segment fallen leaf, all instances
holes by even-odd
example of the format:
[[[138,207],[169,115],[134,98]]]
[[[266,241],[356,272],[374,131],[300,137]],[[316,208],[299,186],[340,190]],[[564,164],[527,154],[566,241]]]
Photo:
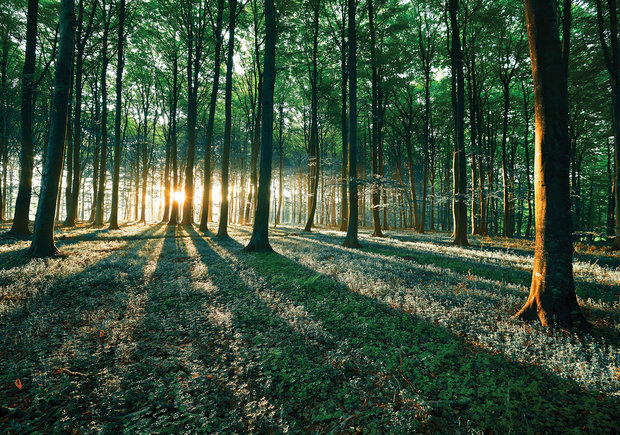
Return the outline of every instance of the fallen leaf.
[[[20,391],[23,387],[20,379],[19,378],[15,380],[15,385]]]

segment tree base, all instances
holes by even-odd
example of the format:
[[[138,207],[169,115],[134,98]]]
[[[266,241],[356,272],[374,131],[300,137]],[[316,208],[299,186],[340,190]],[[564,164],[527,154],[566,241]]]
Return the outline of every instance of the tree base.
[[[260,236],[253,235],[248,245],[243,248],[242,251],[248,253],[252,252],[267,253],[271,253],[275,254],[275,252],[271,246],[268,239]]]
[[[351,240],[349,238],[345,238],[344,242],[343,243],[343,247],[355,249],[362,249],[362,246],[357,239]]]
[[[540,320],[542,326],[546,327],[557,326],[568,329],[573,328],[585,330],[589,330],[593,327],[586,319],[576,301],[565,306],[558,304],[553,304],[549,307],[542,307],[538,299],[530,295],[526,304],[513,316],[524,321],[533,321]]]
[[[50,247],[49,245],[43,246],[31,247],[29,251],[29,255],[33,258],[44,258],[51,257],[62,256],[62,254],[56,247],[53,243]]]
[[[614,239],[613,246],[612,244],[611,251],[620,251],[620,236],[616,236]]]

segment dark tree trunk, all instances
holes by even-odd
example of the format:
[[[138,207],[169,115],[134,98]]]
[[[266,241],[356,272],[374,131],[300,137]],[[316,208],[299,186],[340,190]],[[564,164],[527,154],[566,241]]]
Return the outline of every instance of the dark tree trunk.
[[[607,69],[610,77],[611,89],[612,115],[612,129],[614,137],[614,174],[613,179],[614,185],[615,227],[612,250],[620,250],[620,49],[618,41],[618,11],[616,0],[607,0],[609,19],[609,40],[607,40],[603,12],[603,8],[600,0],[596,0],[599,35]]]
[[[177,116],[178,94],[179,83],[178,82],[178,54],[176,51],[173,55],[173,63],[172,67],[173,71],[173,85],[171,101],[170,126],[171,153],[172,163],[172,180],[173,190],[175,194],[178,190],[178,170],[177,147]],[[178,199],[174,198],[173,199],[168,225],[178,225],[179,209],[180,205]]]
[[[346,14],[343,14],[343,20],[341,28],[341,125],[342,147],[342,164],[341,187],[341,218],[340,231],[346,231],[348,227],[348,217],[347,182],[348,160],[347,115],[347,84],[348,80],[346,54],[346,39],[345,35],[346,29]]]
[[[122,78],[124,63],[124,56],[123,52],[124,46],[124,25],[126,4],[126,0],[120,0],[120,5],[118,29],[117,54],[116,91],[115,124],[115,146],[113,174],[112,197],[111,211],[109,225],[110,230],[119,229],[118,220],[119,198],[120,167],[121,159],[121,125],[122,93]]]
[[[356,21],[356,12],[357,0],[348,0],[348,69],[349,91],[349,157],[348,168],[357,168],[357,62]],[[361,248],[358,238],[358,205],[357,182],[355,171],[349,170],[349,212],[348,227],[346,237],[344,241],[343,246],[350,248]]]
[[[271,177],[273,134],[273,112],[274,90],[276,74],[275,67],[276,23],[274,0],[265,0],[265,20],[266,36],[264,60],[264,70],[262,98],[261,145],[260,173],[257,200],[257,205],[252,236],[244,251],[272,252],[268,237]]]
[[[372,119],[371,154],[372,200],[373,236],[378,237],[384,237],[381,226],[380,213],[380,172],[378,167],[379,151],[380,144],[379,143],[379,83],[377,71],[376,49],[373,2],[372,0],[368,0],[368,11],[370,38],[371,66],[372,72],[372,105],[371,103]]]
[[[278,139],[279,149],[279,170],[278,199],[277,208],[274,225],[274,228],[280,224],[282,211],[281,212],[283,201],[283,144],[284,122],[284,102],[282,99],[279,106],[279,135]]]
[[[212,90],[210,99],[209,114],[206,133],[207,139],[205,147],[204,164],[204,184],[201,210],[200,231],[208,231],[209,211],[209,199],[211,188],[211,153],[215,113],[219,86],[221,67],[222,27],[222,21],[224,5],[224,0],[218,0],[217,13],[215,32],[215,55],[214,76]]]
[[[45,165],[44,169],[35,222],[33,240],[29,251],[33,257],[45,257],[59,253],[54,243],[55,207],[62,167],[64,145],[67,129],[67,118],[72,72],[72,59],[74,40],[74,0],[61,0],[59,16],[59,45],[54,84],[53,108],[50,126],[50,134]]]
[[[225,120],[224,143],[222,159],[222,179],[221,194],[220,219],[217,236],[220,237],[228,237],[228,232],[229,202],[228,198],[229,188],[229,168],[231,137],[232,109],[232,93],[234,42],[237,0],[229,0],[230,10],[229,33],[229,38],[226,71],[225,98]]]
[[[452,73],[456,87],[456,91],[454,96],[455,140],[453,164],[453,208],[454,230],[454,244],[460,246],[469,245],[467,238],[467,186],[466,159],[464,143],[464,90],[463,59],[460,38],[460,32],[457,20],[458,8],[458,0],[449,0],[449,7],[451,34],[451,51]]]
[[[69,171],[73,171],[72,182],[71,195],[69,199],[69,206],[64,226],[74,226],[77,218],[78,208],[78,203],[81,179],[81,155],[82,129],[81,124],[83,84],[83,67],[85,58],[84,53],[87,40],[90,34],[94,16],[96,9],[95,5],[92,6],[89,19],[85,30],[83,21],[84,15],[84,0],[80,0],[79,9],[77,36],[77,48],[75,60],[75,95],[73,145],[73,167]]]
[[[101,147],[100,168],[98,180],[98,188],[95,218],[94,226],[103,226],[104,222],[105,195],[107,160],[107,144],[108,140],[107,131],[107,117],[108,113],[107,100],[107,85],[106,81],[108,62],[108,55],[107,51],[110,20],[110,15],[106,10],[106,2],[104,0],[102,6],[104,26],[102,40],[102,49],[101,92]]]
[[[532,283],[528,300],[517,316],[526,320],[539,319],[544,326],[559,324],[563,326],[586,325],[586,321],[577,303],[573,278],[572,261],[573,249],[571,231],[569,174],[568,109],[568,96],[566,71],[562,66],[562,50],[558,34],[556,0],[525,0],[525,10],[529,41],[534,87],[536,130],[534,167],[535,177],[536,239]]]
[[[319,77],[318,68],[318,47],[320,7],[321,0],[312,0],[313,16],[313,35],[312,66],[310,75],[311,87],[311,123],[310,128],[308,164],[309,164],[309,204],[308,215],[304,231],[310,232],[314,223],[314,217],[316,212],[318,196],[318,188],[320,172],[320,161],[318,127],[318,81]]]
[[[26,29],[26,47],[22,81],[22,100],[21,107],[22,137],[21,160],[18,195],[15,204],[14,217],[10,233],[16,235],[27,235],[31,233],[29,227],[29,217],[32,187],[33,168],[34,164],[33,131],[33,115],[34,109],[33,105],[34,82],[37,30],[38,0],[29,0]]]

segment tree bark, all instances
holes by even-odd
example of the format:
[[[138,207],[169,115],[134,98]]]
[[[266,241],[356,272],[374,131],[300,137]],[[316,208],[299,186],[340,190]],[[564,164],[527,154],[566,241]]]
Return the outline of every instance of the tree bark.
[[[226,72],[225,97],[225,120],[224,143],[222,158],[222,179],[221,194],[220,219],[217,236],[220,237],[228,237],[228,233],[227,229],[228,225],[229,203],[228,197],[229,189],[229,166],[231,139],[232,105],[232,86],[234,46],[234,40],[236,17],[236,12],[237,0],[229,0],[230,10],[229,33],[229,37]]]
[[[116,92],[115,125],[115,145],[114,164],[111,212],[109,224],[109,230],[119,229],[118,220],[119,198],[120,167],[121,157],[121,115],[122,103],[122,78],[124,63],[124,25],[126,4],[126,0],[120,0],[120,5],[118,29],[117,54]]]
[[[577,302],[573,278],[572,261],[573,249],[571,233],[569,174],[568,105],[566,72],[562,65],[562,50],[559,38],[555,0],[525,0],[525,11],[528,33],[534,88],[536,131],[534,168],[535,176],[536,241],[532,281],[529,297],[524,307],[515,315],[525,320],[539,319],[543,326],[557,324],[567,327],[587,324]]]
[[[274,90],[276,73],[275,68],[276,22],[274,0],[265,0],[265,20],[266,36],[264,60],[264,70],[262,98],[261,147],[260,169],[256,211],[252,236],[244,250],[248,252],[274,252],[268,240],[268,231],[270,200],[271,177],[273,134]]]
[[[460,32],[457,20],[458,8],[458,0],[449,0],[449,6],[451,37],[451,59],[453,79],[456,90],[453,96],[454,102],[455,139],[453,165],[453,209],[454,231],[454,244],[458,246],[465,246],[469,245],[467,238],[467,187],[466,160],[464,144],[464,91],[463,60],[460,39]]]
[[[355,171],[351,171],[351,168],[357,168],[357,52],[356,29],[356,12],[357,0],[348,0],[348,42],[349,46],[348,55],[349,104],[349,160],[348,165],[349,171],[348,175],[349,189],[349,215],[347,233],[344,241],[343,246],[350,248],[361,248],[358,238],[358,205],[357,182]]]
[[[29,219],[34,161],[33,130],[33,101],[37,30],[38,0],[29,0],[26,29],[26,47],[22,81],[22,100],[21,107],[22,137],[21,160],[18,195],[16,200],[14,216],[10,234],[23,236],[31,234],[29,227]]]
[[[74,0],[62,0],[59,13],[59,45],[54,84],[53,108],[50,126],[50,134],[47,152],[35,222],[33,240],[29,251],[33,257],[45,257],[59,253],[54,243],[55,206],[58,193],[58,187],[61,176],[63,157],[64,144],[67,131],[67,118],[72,72],[72,59],[74,40]]]

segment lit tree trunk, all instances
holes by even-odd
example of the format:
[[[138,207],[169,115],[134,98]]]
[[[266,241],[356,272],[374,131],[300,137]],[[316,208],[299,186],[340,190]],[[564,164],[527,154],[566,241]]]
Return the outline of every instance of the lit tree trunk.
[[[119,229],[118,220],[119,196],[120,168],[121,156],[121,118],[122,86],[122,76],[124,64],[124,57],[123,52],[125,35],[124,34],[125,4],[125,0],[120,0],[120,11],[118,27],[117,56],[116,91],[115,126],[115,145],[114,164],[111,212],[109,226],[110,230]]]
[[[28,226],[32,187],[33,168],[34,164],[33,133],[33,104],[34,82],[37,30],[38,0],[29,0],[26,29],[26,46],[22,85],[21,119],[22,123],[22,137],[21,160],[18,195],[15,204],[14,217],[10,234],[19,235],[29,235],[30,231]]]
[[[458,0],[449,0],[449,8],[451,33],[451,52],[452,72],[457,90],[454,95],[455,140],[453,164],[453,208],[454,230],[454,244],[460,246],[469,245],[467,238],[467,185],[466,160],[464,144],[464,90],[463,61],[459,28],[457,20],[458,6]]]
[[[229,38],[226,71],[225,98],[225,122],[224,143],[222,159],[222,181],[221,192],[220,219],[217,236],[220,237],[228,237],[227,227],[228,223],[229,206],[228,195],[230,147],[231,143],[232,101],[233,58],[234,52],[234,40],[237,0],[229,0],[230,10],[229,33]]]
[[[262,98],[261,145],[260,173],[257,200],[257,205],[252,236],[244,251],[272,252],[268,237],[268,233],[270,198],[273,133],[273,108],[275,79],[276,75],[275,66],[276,22],[274,0],[265,0],[265,20],[266,36],[264,60],[264,70]]]
[[[356,26],[356,12],[357,0],[348,0],[348,42],[349,46],[348,55],[349,104],[349,157],[348,168],[357,168],[357,57]],[[355,171],[349,170],[349,212],[348,227],[346,237],[344,241],[343,246],[350,248],[361,248],[358,238],[358,205],[357,182]]]
[[[524,109],[525,127],[524,142],[526,166],[527,196],[528,215],[525,238],[529,238],[531,230],[533,214],[533,210],[531,196],[532,191],[531,187],[530,172],[529,134],[530,120],[531,119],[529,90],[527,90],[523,82],[522,86]]]
[[[568,101],[566,71],[562,66],[562,50],[559,39],[555,0],[525,0],[525,9],[534,84],[536,131],[534,168],[535,178],[536,239],[532,283],[528,300],[517,316],[526,320],[539,319],[544,326],[559,324],[563,326],[586,325],[586,321],[580,310],[576,299],[572,267],[573,247],[571,233],[569,174]]]
[[[72,59],[74,39],[73,23],[74,19],[74,0],[61,0],[59,16],[59,46],[54,83],[53,108],[50,126],[50,133],[45,164],[35,222],[33,240],[29,251],[33,257],[45,257],[59,253],[54,243],[55,205],[58,193],[58,187],[61,176],[64,145],[67,129],[67,116],[72,73]]]

